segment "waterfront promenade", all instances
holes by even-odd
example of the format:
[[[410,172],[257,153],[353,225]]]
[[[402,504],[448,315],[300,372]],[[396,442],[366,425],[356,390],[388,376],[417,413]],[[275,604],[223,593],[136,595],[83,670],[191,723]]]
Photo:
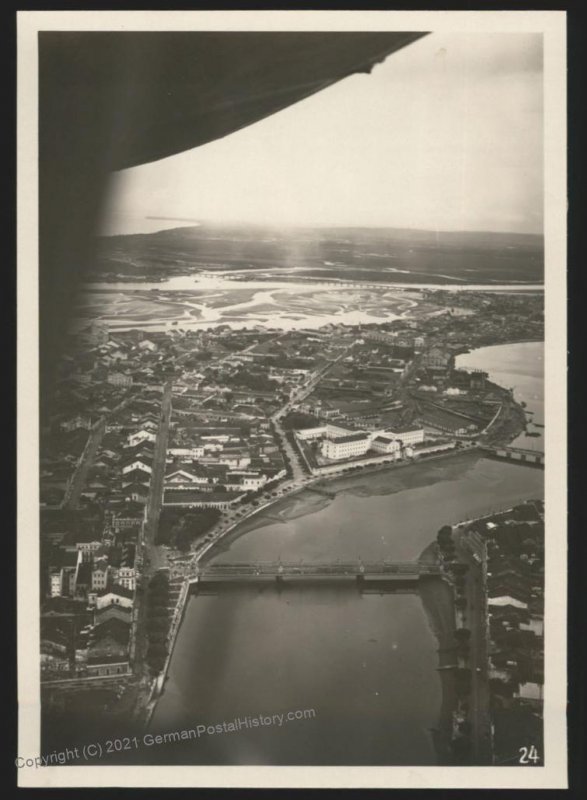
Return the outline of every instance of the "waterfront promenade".
[[[259,505],[247,508],[239,507],[231,509],[224,514],[218,522],[206,535],[202,541],[196,544],[192,553],[192,565],[203,562],[224,538],[235,530],[244,521],[266,510],[279,501],[304,491],[321,488],[326,482],[331,482],[351,474],[369,474],[385,470],[396,470],[422,463],[427,463],[441,459],[449,459],[477,449],[475,445],[469,443],[465,448],[452,450],[447,452],[421,457],[417,460],[407,459],[386,463],[378,463],[361,467],[354,473],[348,473],[348,464],[342,465],[338,471],[326,476],[309,476],[302,474],[295,478],[289,478],[280,483],[279,487],[268,497],[260,501]]]

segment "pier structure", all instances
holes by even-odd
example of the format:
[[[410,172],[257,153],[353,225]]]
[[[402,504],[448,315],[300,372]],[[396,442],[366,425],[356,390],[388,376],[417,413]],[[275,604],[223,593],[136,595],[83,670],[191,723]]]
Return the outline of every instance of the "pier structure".
[[[545,456],[543,451],[533,450],[512,446],[501,446],[481,445],[480,449],[495,458],[523,463],[534,466],[544,467]]]

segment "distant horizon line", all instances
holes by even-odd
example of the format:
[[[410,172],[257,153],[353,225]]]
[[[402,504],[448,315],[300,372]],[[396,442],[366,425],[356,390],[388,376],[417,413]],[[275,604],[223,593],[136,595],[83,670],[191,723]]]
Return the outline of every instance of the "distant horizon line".
[[[279,229],[311,229],[320,230],[336,228],[347,229],[392,230],[438,234],[472,234],[527,236],[544,239],[544,232],[515,231],[488,229],[465,229],[449,228],[445,229],[378,224],[380,225],[338,223],[315,224],[309,223],[292,223],[258,222],[239,220],[215,220],[159,215],[139,215],[135,218],[144,220],[191,223],[193,227],[212,226],[227,226],[232,225],[240,227]],[[152,235],[164,231],[177,230],[184,226],[179,225],[175,228],[164,228],[159,231],[127,233],[102,233],[98,235],[105,238],[113,236],[138,235]],[[123,217],[126,212],[119,212]],[[115,212],[112,216],[117,216]]]

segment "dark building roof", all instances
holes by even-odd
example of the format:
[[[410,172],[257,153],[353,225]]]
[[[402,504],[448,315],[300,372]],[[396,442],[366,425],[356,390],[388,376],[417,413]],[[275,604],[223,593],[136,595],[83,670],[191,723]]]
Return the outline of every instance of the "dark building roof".
[[[115,618],[127,625],[131,625],[132,615],[132,609],[119,605],[121,604],[112,603],[107,606],[100,609],[96,609],[94,615],[94,621],[96,625],[100,625],[109,620]]]
[[[90,618],[85,602],[64,597],[47,598],[43,603],[41,619],[58,615],[74,616],[79,617],[86,617]]]
[[[206,474],[210,477],[216,477],[220,479],[225,477],[228,471],[228,466],[223,464],[209,464],[205,466]]]
[[[132,501],[130,502],[126,502],[117,507],[112,509],[113,514],[115,519],[136,518],[142,519],[144,515],[144,506],[136,502]]]
[[[506,597],[510,597],[513,599],[527,604],[529,600],[529,592],[516,586],[513,586],[507,583],[499,583],[489,588],[487,593],[489,598]]]
[[[122,586],[115,584],[111,588],[102,590],[98,593],[97,597],[102,597],[112,593],[122,597],[130,598],[134,598],[134,592]]]
[[[135,556],[136,548],[134,544],[126,542],[123,547],[123,553],[120,566],[127,567],[133,567],[134,565]]]
[[[124,657],[121,655],[96,655],[94,656],[89,656],[87,661],[88,665],[93,666],[105,665],[120,664],[128,664],[128,657]]]
[[[402,425],[395,425],[391,431],[390,429],[390,435],[401,433],[413,432],[421,429],[421,426],[416,424],[406,424]]]
[[[177,473],[182,472],[195,477],[207,477],[208,473],[206,468],[202,465],[194,462],[188,463],[175,462],[166,469],[165,477],[168,478]]]
[[[151,469],[153,461],[153,453],[148,454],[143,452],[137,453],[131,453],[125,452],[123,457],[120,461],[120,468],[122,469],[131,464],[138,462]]]
[[[72,531],[67,534],[62,541],[62,544],[71,546],[77,544],[87,544],[93,542],[97,542],[101,541],[101,531],[99,531],[95,528],[90,527],[86,528],[81,528],[78,530]]]
[[[77,574],[77,579],[76,583],[78,584],[91,585],[92,567],[90,562],[82,562],[79,567]]]
[[[132,492],[137,491],[144,496],[146,496],[149,494],[149,490],[148,483],[140,482],[136,480],[132,480],[131,482],[125,484],[122,491],[121,496],[128,498]]]
[[[185,489],[186,490],[166,490],[164,493],[164,504],[178,503],[183,503],[188,504],[192,503],[205,502],[211,503],[218,502],[226,502],[240,496],[241,492],[217,492],[215,491],[209,492]]]
[[[333,437],[330,440],[337,444],[364,440],[368,438],[368,434],[364,433],[356,433],[354,434],[345,435],[341,436]]]
[[[134,469],[122,475],[122,480],[125,486],[125,488],[132,484],[138,483],[147,486],[150,481],[150,473],[143,470],[138,469]]]
[[[59,568],[68,567],[76,567],[79,555],[77,550],[73,551],[62,548],[54,548],[49,559],[49,563],[51,567]]]
[[[110,618],[103,622],[98,622],[91,630],[89,638],[91,642],[96,642],[109,637],[117,641],[121,644],[128,644],[130,633],[130,627],[129,623],[117,618]]]

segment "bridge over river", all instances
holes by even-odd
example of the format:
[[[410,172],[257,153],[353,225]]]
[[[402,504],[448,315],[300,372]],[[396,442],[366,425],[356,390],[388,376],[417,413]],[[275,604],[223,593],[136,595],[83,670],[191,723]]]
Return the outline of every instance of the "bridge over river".
[[[509,460],[535,466],[544,467],[544,452],[536,450],[531,450],[513,446],[500,446],[482,445],[480,449],[495,458]]]
[[[285,561],[259,562],[236,562],[208,564],[197,567],[190,579],[190,583],[197,584],[235,582],[259,582],[280,581],[289,582],[357,580],[367,582],[393,582],[406,583],[418,581],[422,576],[439,576],[443,574],[441,565],[418,562],[364,562],[360,560],[351,562],[289,562]]]

